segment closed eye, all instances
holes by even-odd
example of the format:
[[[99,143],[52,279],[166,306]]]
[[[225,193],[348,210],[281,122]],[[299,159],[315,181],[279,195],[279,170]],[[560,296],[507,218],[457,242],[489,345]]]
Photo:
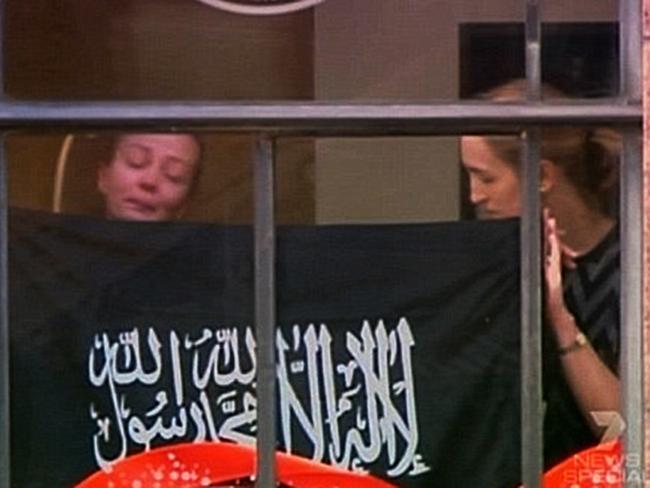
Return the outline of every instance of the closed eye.
[[[141,168],[145,166],[150,158],[147,149],[142,147],[138,145],[130,145],[123,147],[120,151],[122,155],[124,160],[129,167],[136,168]]]
[[[469,174],[472,179],[476,179],[480,182],[484,184],[490,184],[495,181],[495,177],[491,174],[484,171],[477,169],[471,168],[467,170]]]
[[[485,184],[490,184],[494,182],[495,180],[495,178],[491,176],[484,175],[478,177],[479,181],[480,181]]]
[[[167,179],[173,183],[178,184],[187,184],[190,182],[192,169],[189,163],[183,160],[175,158],[170,158],[165,161],[163,169],[164,174]]]

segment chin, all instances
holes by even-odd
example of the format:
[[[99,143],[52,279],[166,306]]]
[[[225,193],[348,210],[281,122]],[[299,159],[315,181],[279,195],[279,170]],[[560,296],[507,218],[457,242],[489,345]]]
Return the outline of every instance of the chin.
[[[112,220],[132,221],[149,222],[153,222],[166,220],[165,218],[158,215],[146,214],[135,212],[125,211],[123,212],[116,212],[109,215],[108,218]]]
[[[512,218],[519,217],[519,214],[515,213],[505,212],[486,210],[477,210],[475,213],[475,217],[479,220],[495,220]]]
[[[499,218],[497,214],[491,212],[485,211],[478,211],[476,212],[475,213],[475,218],[478,220],[491,220]]]

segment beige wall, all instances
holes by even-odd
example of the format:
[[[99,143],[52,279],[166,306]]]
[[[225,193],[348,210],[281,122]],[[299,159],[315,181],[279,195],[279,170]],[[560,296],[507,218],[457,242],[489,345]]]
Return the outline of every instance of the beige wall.
[[[354,222],[358,223],[381,222],[420,222],[455,218],[458,211],[458,177],[456,140],[452,138],[406,138],[376,139],[340,139],[317,141],[316,148],[315,180],[316,184],[316,220],[320,223]]]
[[[328,0],[315,9],[315,97],[322,100],[343,99],[393,99],[424,100],[457,98],[458,86],[458,24],[462,22],[523,21],[521,0],[381,0]],[[459,210],[459,172],[456,140],[452,138],[416,139],[321,141],[316,146],[316,217],[318,222],[374,222],[444,220],[457,218]],[[551,0],[545,3],[544,21],[603,21],[616,19],[617,2],[613,0]]]

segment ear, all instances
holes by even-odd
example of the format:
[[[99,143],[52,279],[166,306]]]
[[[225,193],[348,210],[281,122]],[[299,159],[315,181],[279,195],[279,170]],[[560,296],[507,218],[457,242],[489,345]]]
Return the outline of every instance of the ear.
[[[540,191],[542,194],[547,193],[553,189],[557,185],[558,181],[560,168],[549,160],[542,160],[540,163]]]

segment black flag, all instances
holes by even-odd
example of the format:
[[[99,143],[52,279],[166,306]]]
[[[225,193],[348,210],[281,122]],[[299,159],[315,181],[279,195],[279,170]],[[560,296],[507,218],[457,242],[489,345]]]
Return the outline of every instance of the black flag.
[[[400,486],[472,487],[508,487],[519,480],[519,324],[518,227],[514,221],[434,224],[278,228],[276,329],[278,445],[282,450],[349,469],[367,470]],[[10,216],[11,435],[12,487],[72,486],[97,470],[127,456],[164,444],[197,441],[253,442],[256,430],[253,240],[251,228],[172,223],[157,224],[102,221],[13,210]]]

